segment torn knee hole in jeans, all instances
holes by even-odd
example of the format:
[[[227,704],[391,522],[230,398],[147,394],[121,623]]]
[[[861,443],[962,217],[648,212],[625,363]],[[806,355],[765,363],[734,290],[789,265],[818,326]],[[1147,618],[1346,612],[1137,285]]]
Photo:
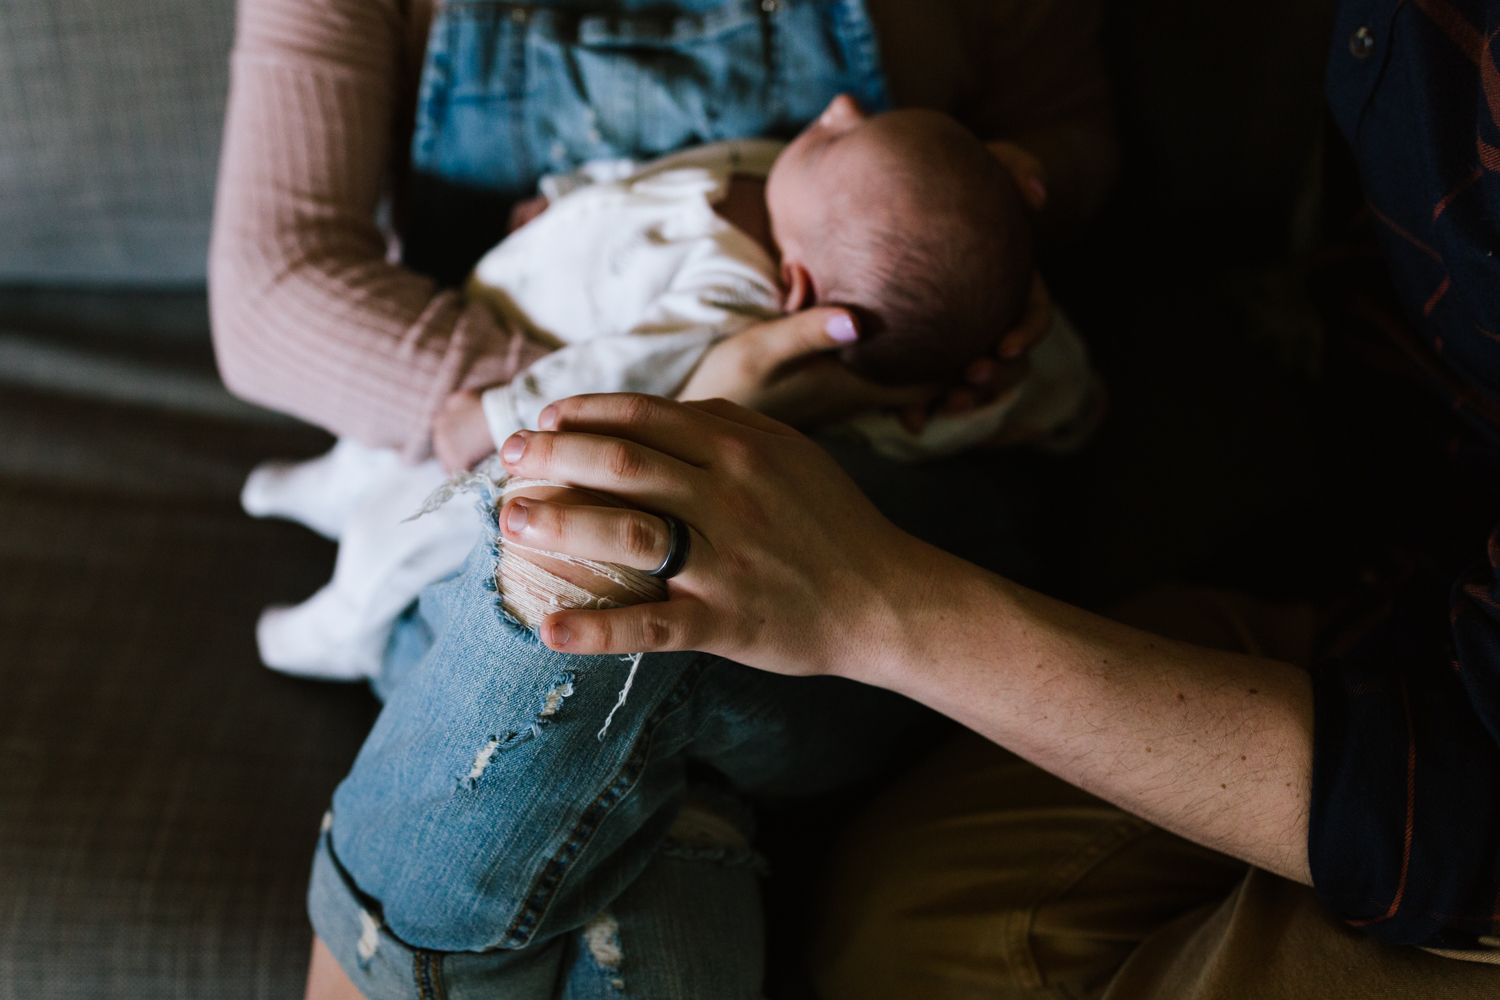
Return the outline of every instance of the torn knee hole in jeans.
[[[581,932],[585,944],[597,968],[611,978],[611,985],[618,990],[624,988],[624,981],[620,974],[624,958],[620,937],[620,926],[618,920],[607,910],[596,915],[585,924]]]
[[[502,612],[535,634],[547,616],[559,610],[595,610],[625,607],[629,604],[662,601],[667,596],[664,583],[647,573],[625,566],[580,558],[510,542],[496,530],[494,583]],[[619,709],[624,705],[639,669],[642,653],[623,658],[632,664],[617,701],[606,717],[597,735],[602,741]],[[566,486],[553,481],[511,479],[497,484],[496,511],[508,496],[527,488]],[[574,578],[566,579],[551,570],[549,566]]]
[[[502,609],[524,627],[535,632],[547,616],[559,610],[587,610],[617,608],[630,604],[660,601],[666,598],[665,583],[647,573],[622,565],[579,558],[510,541],[497,531],[497,565],[495,581]],[[564,484],[551,481],[511,479],[498,484],[497,510],[509,495],[530,488],[550,487],[567,488]]]

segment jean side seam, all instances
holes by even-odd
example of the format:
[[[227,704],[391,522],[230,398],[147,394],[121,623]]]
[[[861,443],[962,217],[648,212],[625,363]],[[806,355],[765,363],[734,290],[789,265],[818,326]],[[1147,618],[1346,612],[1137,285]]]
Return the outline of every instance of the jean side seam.
[[[518,948],[527,943],[572,865],[607,816],[634,786],[644,770],[655,730],[666,717],[684,704],[713,657],[704,656],[688,667],[683,677],[647,720],[633,750],[614,779],[586,809],[562,846],[544,865],[523,905],[499,944],[503,948]]]
[[[424,949],[413,949],[413,973],[420,1000],[446,1000],[446,995],[442,986],[441,977],[442,954]]]

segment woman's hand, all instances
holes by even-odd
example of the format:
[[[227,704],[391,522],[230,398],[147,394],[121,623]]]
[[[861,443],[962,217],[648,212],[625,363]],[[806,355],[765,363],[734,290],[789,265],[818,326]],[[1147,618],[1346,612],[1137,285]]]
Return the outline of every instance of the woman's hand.
[[[960,416],[988,403],[1020,383],[1029,373],[1029,353],[1048,332],[1052,321],[1052,303],[1046,286],[1039,274],[1033,274],[1031,286],[1020,321],[1000,339],[993,356],[975,360],[965,369],[963,385],[948,390],[935,412],[946,416]],[[906,407],[901,414],[903,422],[912,433],[920,433],[929,417],[930,408]],[[1002,427],[1001,438],[989,443],[996,446],[1014,443],[1004,436],[1015,432]]]
[[[752,327],[715,345],[704,357],[678,396],[682,401],[723,398],[798,427],[811,427],[831,422],[868,408],[927,409],[942,391],[936,386],[885,387],[858,377],[837,361],[831,352],[858,339],[854,318],[844,309],[825,307],[810,309]]]
[[[468,469],[495,451],[495,446],[482,408],[479,391],[465,390],[452,393],[445,401],[443,408],[434,415],[432,427],[433,452],[447,472],[451,474]]]
[[[1025,204],[1032,212],[1041,212],[1046,206],[1048,199],[1045,168],[1038,157],[1015,143],[1004,141],[993,141],[986,144],[989,151],[1009,170]]]
[[[501,453],[507,469],[518,476],[545,478],[612,494],[637,509],[566,506],[530,499],[507,502],[498,519],[506,538],[531,547],[652,570],[662,564],[670,540],[664,521],[645,510],[675,515],[691,528],[691,549],[683,571],[670,581],[668,601],[602,612],[559,612],[548,617],[540,633],[550,647],[577,653],[700,649],[785,674],[834,671],[892,653],[902,641],[902,618],[923,605],[925,568],[953,561],[891,526],[824,451],[788,426],[721,400],[684,404],[644,395],[592,395],[560,401],[541,414],[542,432],[520,432],[506,441]]]

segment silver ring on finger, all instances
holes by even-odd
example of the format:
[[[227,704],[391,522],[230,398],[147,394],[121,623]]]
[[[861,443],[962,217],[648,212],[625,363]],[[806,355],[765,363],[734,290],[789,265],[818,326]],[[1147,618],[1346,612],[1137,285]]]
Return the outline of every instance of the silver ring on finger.
[[[662,563],[656,570],[648,571],[650,576],[664,580],[674,577],[681,571],[687,560],[691,545],[690,529],[682,520],[671,515],[659,514],[658,516],[666,523],[669,534],[668,551]]]

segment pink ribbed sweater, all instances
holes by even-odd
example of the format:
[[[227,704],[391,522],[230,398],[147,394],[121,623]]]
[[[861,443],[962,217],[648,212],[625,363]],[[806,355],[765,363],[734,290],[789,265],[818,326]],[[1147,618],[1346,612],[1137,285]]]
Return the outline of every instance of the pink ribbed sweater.
[[[391,262],[375,215],[384,190],[394,187],[398,211],[431,0],[241,0],[210,258],[210,300],[219,368],[228,387],[240,396],[371,444],[399,447],[412,459],[428,453],[431,414],[452,389],[503,384],[547,350],[502,327],[485,308]],[[941,108],[957,115],[984,138],[1010,138],[1035,152],[1045,163],[1057,212],[1085,215],[1107,187],[1113,161],[1105,86],[1096,46],[1097,0],[869,0],[897,104]]]

